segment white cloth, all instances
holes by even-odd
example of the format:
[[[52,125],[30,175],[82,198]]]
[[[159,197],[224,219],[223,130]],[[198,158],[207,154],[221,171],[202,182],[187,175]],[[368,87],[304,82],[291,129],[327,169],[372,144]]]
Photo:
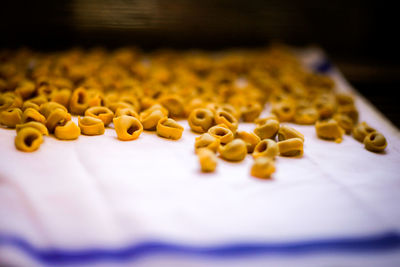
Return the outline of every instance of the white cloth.
[[[81,135],[77,141],[60,141],[47,136],[39,150],[33,153],[23,153],[14,148],[15,130],[0,129],[0,234],[14,235],[23,238],[36,248],[83,249],[97,247],[113,248],[149,240],[163,240],[171,243],[204,246],[245,242],[250,243],[293,242],[297,241],[368,236],[388,232],[400,232],[400,171],[400,135],[398,130],[360,95],[356,94],[356,105],[360,112],[360,119],[367,122],[384,134],[389,142],[385,154],[371,153],[350,136],[345,136],[341,144],[317,139],[314,127],[289,124],[305,135],[304,156],[300,158],[278,157],[273,180],[260,180],[250,176],[251,154],[241,163],[231,163],[219,159],[216,173],[204,174],[199,171],[199,165],[193,149],[195,134],[191,132],[186,121],[179,121],[185,128],[183,136],[179,141],[166,140],[146,131],[135,141],[124,142],[117,140],[114,129],[106,129],[105,135],[90,137]],[[180,266],[227,265],[232,266],[276,264],[287,266],[319,266],[325,264],[355,266],[361,263],[365,266],[400,264],[399,249],[368,254],[337,253],[313,253],[300,256],[258,255],[221,259],[174,255],[150,255],[133,262],[139,265],[167,265]],[[0,263],[23,265],[41,265],[46,263],[33,258],[19,248],[0,242]],[[309,66],[324,57],[319,50],[301,51],[301,56]],[[340,74],[335,70],[331,72],[340,90],[354,92]],[[252,130],[254,125],[241,122],[239,129]],[[102,260],[92,263],[102,265]]]

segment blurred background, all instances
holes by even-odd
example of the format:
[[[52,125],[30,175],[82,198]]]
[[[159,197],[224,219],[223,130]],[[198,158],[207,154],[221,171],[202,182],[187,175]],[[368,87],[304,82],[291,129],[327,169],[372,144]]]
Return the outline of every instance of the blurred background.
[[[340,68],[350,82],[394,123],[400,128],[400,105],[395,95],[400,85],[400,40],[396,37],[398,16],[395,8],[381,1],[342,0],[330,1],[305,0],[301,1],[279,0],[115,0],[58,0],[56,1],[5,1],[0,10],[0,27],[1,37],[0,48],[16,48],[24,46],[44,51],[70,48],[72,46],[92,47],[101,45],[110,48],[131,45],[138,46],[146,50],[166,47],[188,49],[195,48],[211,50],[233,47],[261,47],[275,41],[280,41],[294,46],[318,45],[326,51],[332,62]]]

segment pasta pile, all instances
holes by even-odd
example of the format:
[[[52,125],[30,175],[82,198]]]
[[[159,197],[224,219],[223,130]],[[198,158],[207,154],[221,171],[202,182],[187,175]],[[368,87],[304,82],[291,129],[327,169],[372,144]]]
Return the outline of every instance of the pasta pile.
[[[261,178],[269,178],[275,170],[275,156],[298,157],[303,154],[304,135],[281,122],[289,122],[306,125],[315,125],[317,136],[324,139],[341,142],[344,134],[353,134],[354,138],[364,143],[366,149],[376,152],[382,152],[387,144],[385,137],[364,122],[358,125],[358,113],[352,96],[335,92],[335,83],[327,76],[307,71],[287,47],[277,46],[257,50],[234,50],[215,52],[162,50],[149,53],[145,53],[135,48],[124,48],[113,51],[97,48],[89,50],[75,49],[61,52],[41,53],[24,49],[0,52],[0,122],[3,126],[16,129],[15,145],[18,150],[29,152],[37,150],[43,141],[43,135],[52,135],[61,140],[75,140],[81,135],[102,135],[107,127],[113,127],[119,139],[125,141],[138,139],[144,130],[157,132],[160,137],[176,140],[181,138],[184,129],[178,121],[186,118],[192,131],[199,134],[195,141],[195,148],[202,172],[213,172],[217,166],[217,154],[225,160],[237,162],[243,160],[250,152],[254,159],[251,175]],[[256,124],[254,132],[238,131],[240,121]],[[259,118],[267,102],[271,110],[270,116]],[[78,115],[78,125],[71,120],[72,115]]]

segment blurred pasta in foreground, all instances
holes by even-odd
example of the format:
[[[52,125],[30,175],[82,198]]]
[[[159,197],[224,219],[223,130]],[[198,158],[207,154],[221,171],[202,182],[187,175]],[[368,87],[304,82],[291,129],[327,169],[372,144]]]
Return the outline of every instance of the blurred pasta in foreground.
[[[174,140],[180,139],[184,130],[178,120],[187,119],[191,130],[200,135],[195,141],[195,148],[202,172],[214,172],[217,166],[217,153],[223,159],[236,162],[242,161],[250,152],[255,160],[250,174],[260,178],[269,178],[275,170],[275,156],[299,157],[303,155],[304,136],[299,131],[281,123],[288,122],[305,125],[315,125],[317,137],[341,143],[344,134],[352,134],[356,140],[364,143],[366,149],[373,152],[381,152],[388,146],[384,136],[364,122],[358,123],[358,112],[351,95],[336,92],[333,80],[327,76],[309,71],[301,65],[289,48],[282,46],[274,46],[265,49],[245,50],[230,50],[215,52],[162,50],[145,53],[136,48],[123,48],[112,51],[96,48],[90,50],[74,49],[60,52],[44,53],[24,49],[0,52],[0,124],[8,128],[16,128],[15,146],[18,150],[29,152],[37,150],[45,139],[43,135],[53,134],[59,140],[75,140],[81,135],[102,135],[107,127],[115,128],[118,139],[125,141],[140,139],[143,130],[154,131],[161,137]],[[254,132],[237,131],[240,122],[255,123]],[[264,106],[271,110],[270,116],[259,118]],[[71,120],[71,115],[79,115],[78,125]]]

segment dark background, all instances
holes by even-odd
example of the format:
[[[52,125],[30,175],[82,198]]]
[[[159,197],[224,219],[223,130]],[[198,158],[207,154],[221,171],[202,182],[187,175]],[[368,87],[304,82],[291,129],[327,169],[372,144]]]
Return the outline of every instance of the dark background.
[[[2,3],[0,10],[0,48],[15,48],[26,46],[41,50],[65,49],[74,46],[89,47],[103,45],[111,48],[133,44],[146,49],[153,49],[162,47],[183,48],[219,49],[229,47],[260,47],[277,40],[293,45],[300,46],[316,44],[322,47],[328,54],[333,63],[338,66],[352,84],[398,126],[400,126],[400,109],[396,94],[400,84],[400,59],[398,35],[398,16],[396,8],[379,1],[361,1],[357,0],[321,1],[258,0],[246,1],[224,0],[91,0],[58,1],[17,1]]]

